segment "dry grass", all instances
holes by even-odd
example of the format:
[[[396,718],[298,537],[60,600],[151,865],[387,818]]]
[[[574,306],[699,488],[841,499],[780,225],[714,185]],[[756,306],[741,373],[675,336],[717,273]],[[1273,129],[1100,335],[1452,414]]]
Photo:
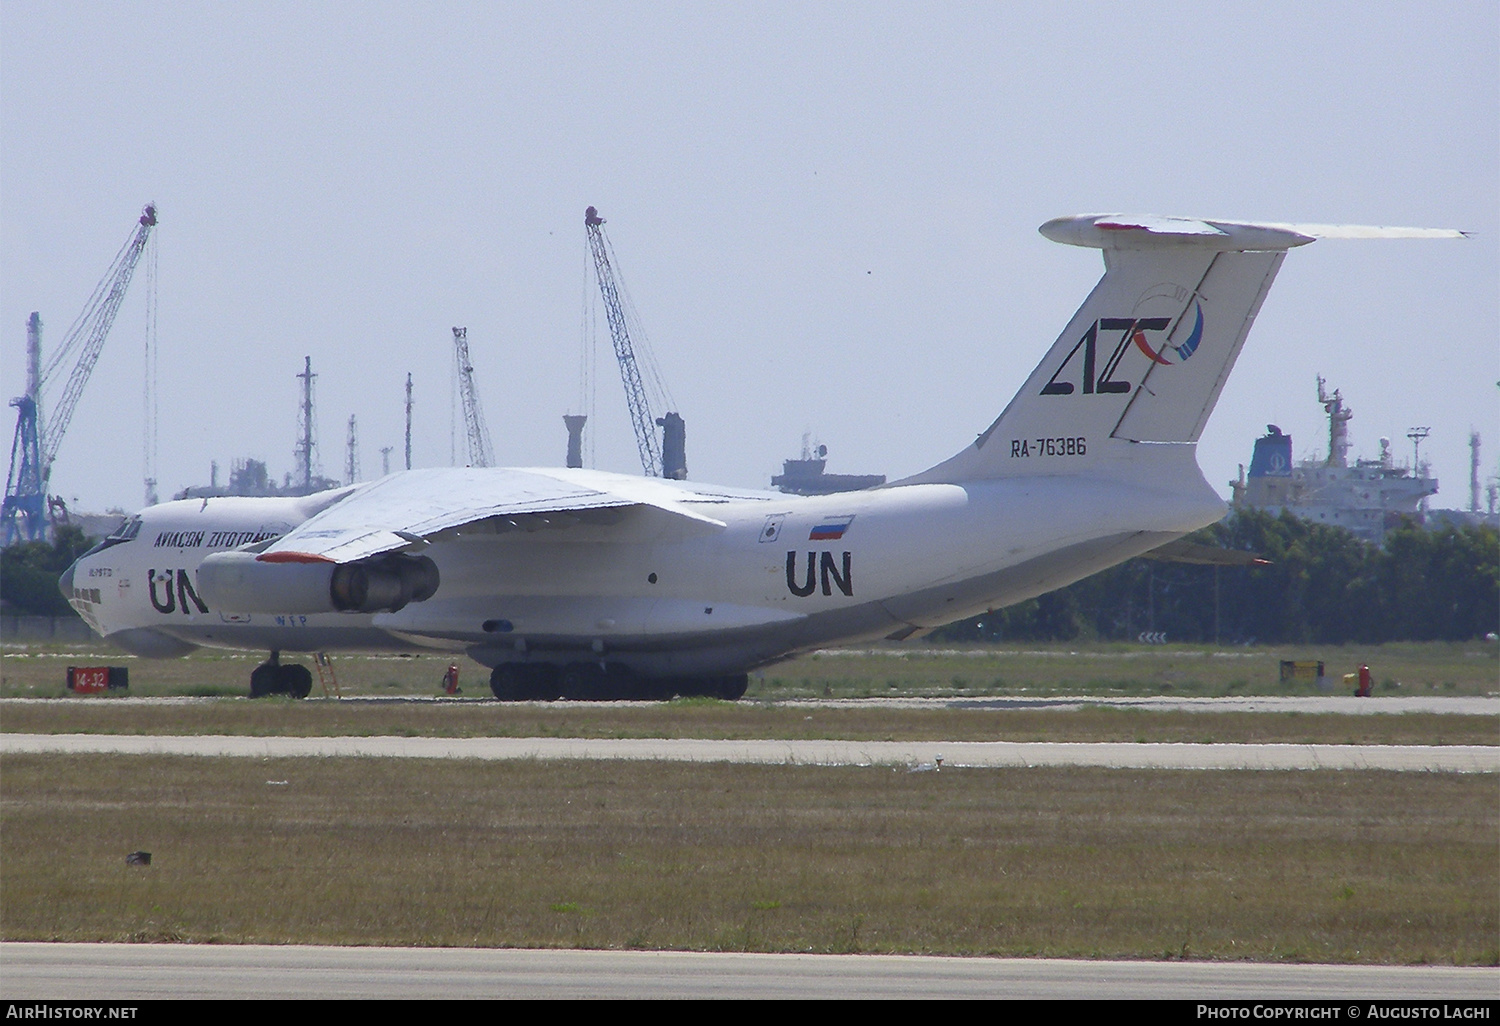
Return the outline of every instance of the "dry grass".
[[[1334,692],[1344,694],[1342,675],[1370,665],[1378,695],[1500,695],[1500,644],[1478,641],[1467,643],[1393,644],[1378,646],[1269,646],[1220,648],[1201,646],[1094,645],[970,646],[936,649],[913,645],[881,645],[855,652],[835,651],[807,656],[766,669],[751,691],[751,697],[831,696],[859,697],[906,694],[1066,696],[1087,695],[1172,695],[1182,697],[1319,694],[1312,684],[1279,680],[1279,660],[1323,660]]]
[[[810,655],[779,664],[753,676],[748,698],[773,700],[792,697],[1169,695],[1190,696],[1318,694],[1310,684],[1279,682],[1279,659],[1322,659],[1335,680],[1364,662],[1372,668],[1378,695],[1491,695],[1500,693],[1500,644],[1483,642],[1391,645],[1367,647],[1278,646],[1214,649],[1209,647],[1124,645],[931,648],[916,644],[885,644],[858,651]],[[132,693],[142,695],[244,696],[250,671],[265,655],[204,650],[181,660],[143,660],[113,652],[101,642],[91,646],[7,646],[0,653],[0,697],[62,697],[67,665],[112,663],[130,667]],[[436,695],[449,657],[339,656],[334,659],[345,693],[352,696]],[[465,698],[488,698],[486,670],[459,657]]]
[[[1496,964],[1500,957],[1500,782],[1490,776],[1378,773],[1131,772],[1088,769],[973,770],[918,774],[881,769],[561,762],[497,763],[359,759],[295,760],[7,756],[0,809],[0,934],[9,939],[554,946]],[[126,867],[124,854],[140,847],[155,856],[149,868]]]
[[[169,705],[146,705],[80,698],[58,701],[10,702],[0,707],[0,729],[15,733],[223,734],[258,736],[365,736],[816,739],[931,741],[960,740],[1372,744],[1500,744],[1500,724],[1496,717],[1414,713],[1389,715],[1153,711],[1097,707],[1073,710],[796,706],[699,700],[603,706],[544,703],[507,704],[482,702],[228,700]]]

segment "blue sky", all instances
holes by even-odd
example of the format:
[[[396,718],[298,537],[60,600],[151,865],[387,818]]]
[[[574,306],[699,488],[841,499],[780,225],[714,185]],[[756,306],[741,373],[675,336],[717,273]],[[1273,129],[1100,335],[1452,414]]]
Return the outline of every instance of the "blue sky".
[[[210,460],[264,459],[277,477],[291,470],[301,358],[315,363],[323,471],[340,474],[347,417],[358,415],[364,476],[378,472],[381,446],[401,448],[405,373],[417,388],[416,464],[447,464],[451,448],[451,326],[465,324],[498,461],[513,465],[559,465],[565,441],[560,415],[578,408],[587,263],[582,209],[599,207],[662,374],[687,422],[690,476],[719,483],[764,486],[808,431],[831,448],[831,471],[909,475],[959,450],[1000,411],[1100,274],[1098,253],[1045,242],[1034,229],[1052,216],[1091,211],[1456,227],[1476,233],[1466,242],[1320,242],[1290,254],[1200,445],[1200,464],[1221,493],[1268,422],[1292,432],[1299,457],[1327,445],[1314,375],[1341,389],[1353,409],[1354,454],[1375,456],[1382,434],[1408,459],[1407,429],[1427,425],[1440,506],[1467,505],[1469,429],[1484,434],[1486,473],[1500,467],[1500,73],[1500,10],[1493,3],[805,4],[18,3],[0,2],[0,376],[8,397],[23,389],[25,318],[41,310],[46,342],[58,343],[147,201],[158,203],[159,477],[163,494],[208,480]],[[144,282],[136,282],[58,456],[53,490],[89,510],[141,503]],[[639,470],[620,385],[605,340],[596,375],[595,466]]]

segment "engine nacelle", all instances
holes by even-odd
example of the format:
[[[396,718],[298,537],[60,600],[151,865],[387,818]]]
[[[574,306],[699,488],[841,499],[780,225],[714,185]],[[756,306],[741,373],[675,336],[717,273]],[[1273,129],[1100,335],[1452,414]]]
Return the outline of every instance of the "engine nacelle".
[[[440,582],[436,565],[429,557],[389,554],[359,563],[341,564],[315,558],[266,560],[247,552],[219,552],[206,557],[197,568],[198,592],[210,606],[224,612],[257,613],[395,612],[412,601],[424,601],[434,595]]]
[[[429,557],[390,555],[374,561],[340,565],[334,571],[329,586],[334,607],[341,611],[368,613],[400,610],[410,602],[426,601],[436,592],[440,582],[437,567]]]

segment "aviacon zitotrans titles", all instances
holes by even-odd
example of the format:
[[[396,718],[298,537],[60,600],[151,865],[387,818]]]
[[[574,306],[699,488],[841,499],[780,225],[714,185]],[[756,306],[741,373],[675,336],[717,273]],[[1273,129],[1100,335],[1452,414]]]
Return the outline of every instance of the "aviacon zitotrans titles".
[[[491,669],[491,688],[499,699],[643,698],[695,693],[738,698],[752,669],[828,644],[907,636],[1057,589],[1217,521],[1227,509],[1196,466],[1195,446],[1286,252],[1319,238],[1456,237],[1455,231],[1086,215],[1049,221],[1039,229],[1050,240],[1103,250],[1105,274],[1003,412],[964,449],[921,474],[864,491],[807,497],[576,469],[428,469],[301,498],[224,497],[169,502],[144,509],[62,575],[61,589],[87,622],[104,637],[142,656],[178,656],[199,646],[267,650],[272,657],[251,674],[252,693],[307,693],[312,681],[306,666],[280,663],[280,654],[342,651],[461,652]]]

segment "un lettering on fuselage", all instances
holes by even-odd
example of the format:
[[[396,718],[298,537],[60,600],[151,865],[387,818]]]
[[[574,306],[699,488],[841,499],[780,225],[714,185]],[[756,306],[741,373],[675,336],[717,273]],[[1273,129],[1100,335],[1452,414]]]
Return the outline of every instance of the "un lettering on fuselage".
[[[786,556],[786,583],[791,594],[800,597],[810,596],[817,590],[820,579],[822,595],[832,596],[834,586],[845,596],[853,596],[852,555],[850,551],[842,551],[840,561],[828,550],[806,552],[806,574],[799,573],[800,553],[791,549]]]
[[[184,569],[164,569],[159,571],[153,568],[148,573],[148,587],[151,604],[160,613],[169,614],[179,610],[186,615],[191,615],[195,606],[198,613],[208,613],[208,608],[194,589],[189,573]],[[164,585],[159,594],[158,585]]]

